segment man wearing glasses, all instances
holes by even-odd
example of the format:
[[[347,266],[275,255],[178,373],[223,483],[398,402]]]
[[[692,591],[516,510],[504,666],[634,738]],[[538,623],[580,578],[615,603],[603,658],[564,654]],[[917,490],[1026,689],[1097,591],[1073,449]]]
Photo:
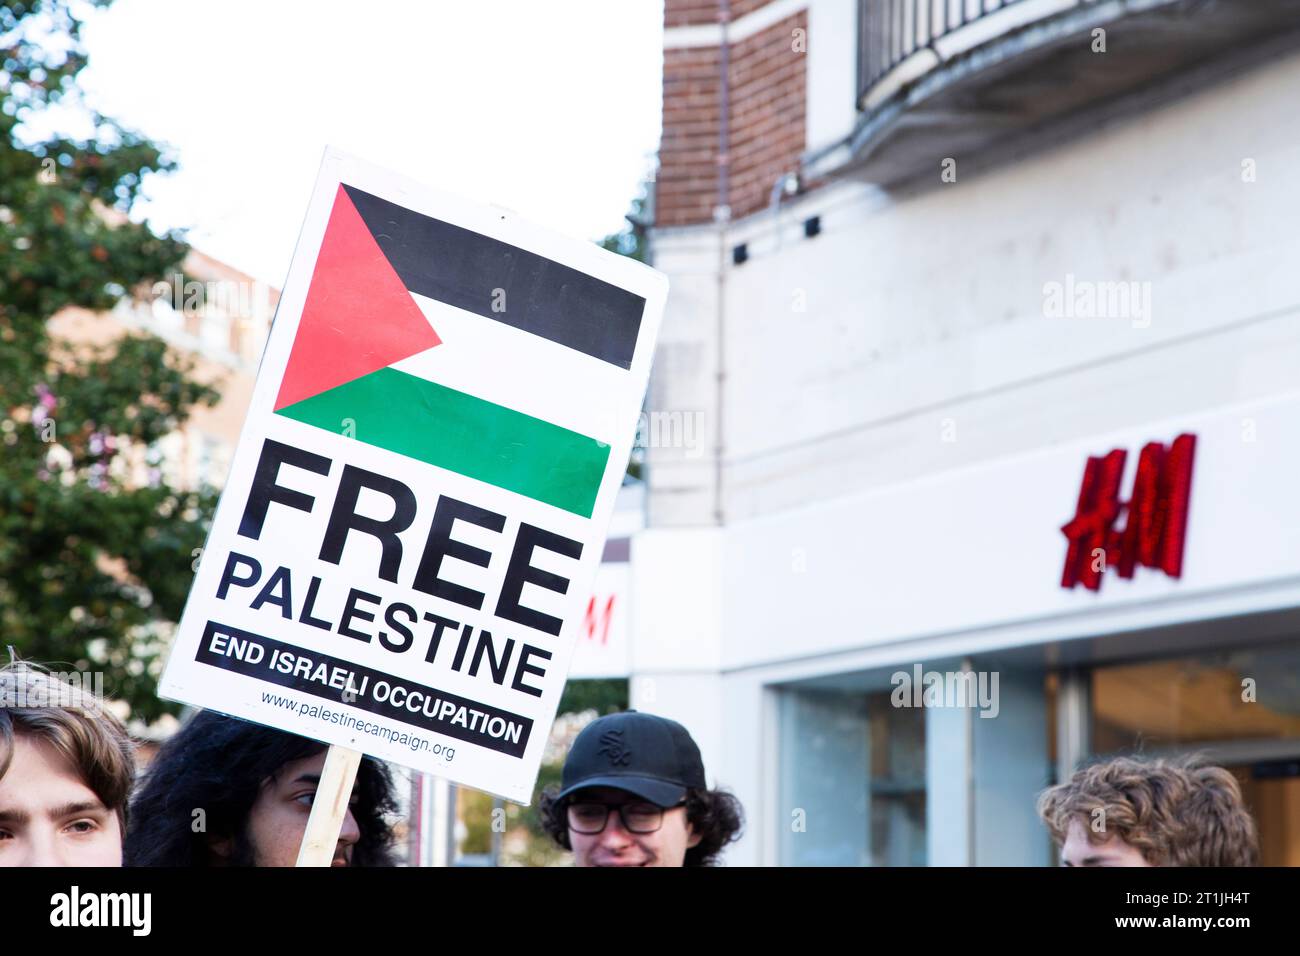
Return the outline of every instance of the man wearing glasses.
[[[677,722],[635,710],[604,716],[586,727],[576,738],[563,768],[561,790],[543,793],[540,808],[544,826],[561,847],[572,850],[577,866],[706,866],[715,864],[723,846],[739,837],[743,817],[739,801],[730,793],[708,789],[699,749],[685,728]]]

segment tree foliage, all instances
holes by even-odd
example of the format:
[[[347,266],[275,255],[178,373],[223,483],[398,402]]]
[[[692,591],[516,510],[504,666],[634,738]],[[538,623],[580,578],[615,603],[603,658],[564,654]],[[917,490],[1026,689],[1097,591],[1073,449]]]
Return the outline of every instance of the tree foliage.
[[[0,642],[54,669],[103,670],[108,694],[129,701],[135,715],[149,720],[165,710],[154,689],[161,646],[188,593],[193,550],[201,546],[215,497],[210,490],[189,491],[170,486],[157,466],[156,443],[180,426],[196,404],[215,404],[219,393],[190,379],[194,367],[155,337],[129,334],[101,347],[79,348],[51,337],[48,320],[65,308],[108,311],[124,297],[179,269],[187,247],[179,234],[159,235],[127,218],[149,173],[174,169],[160,145],[81,105],[75,79],[86,63],[78,10],[107,6],[110,1],[35,0],[0,4]],[[75,106],[90,119],[93,135],[85,139],[35,135],[50,110]]]

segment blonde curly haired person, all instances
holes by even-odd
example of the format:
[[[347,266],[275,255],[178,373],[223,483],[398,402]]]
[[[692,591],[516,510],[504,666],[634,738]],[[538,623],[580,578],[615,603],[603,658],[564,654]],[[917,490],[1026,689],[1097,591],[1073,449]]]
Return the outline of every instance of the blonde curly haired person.
[[[1243,801],[1240,785],[1229,771],[1204,764],[1193,758],[1181,761],[1117,757],[1079,769],[1070,780],[1045,790],[1039,797],[1037,811],[1061,849],[1062,866],[1254,866],[1259,858],[1256,826]]]

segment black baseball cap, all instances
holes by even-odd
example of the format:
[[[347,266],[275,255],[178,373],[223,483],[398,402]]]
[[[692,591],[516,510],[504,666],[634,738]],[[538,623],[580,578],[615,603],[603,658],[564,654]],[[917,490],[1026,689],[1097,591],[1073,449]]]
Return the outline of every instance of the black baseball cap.
[[[680,723],[655,715],[630,710],[598,718],[581,731],[574,742],[563,767],[559,800],[586,787],[610,787],[627,791],[661,807],[675,806],[683,801],[688,788],[707,788],[700,750],[687,730]]]

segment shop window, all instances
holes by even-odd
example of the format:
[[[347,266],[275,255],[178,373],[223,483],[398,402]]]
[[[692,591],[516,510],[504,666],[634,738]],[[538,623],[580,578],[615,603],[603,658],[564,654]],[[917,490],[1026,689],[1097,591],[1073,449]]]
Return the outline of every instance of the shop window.
[[[1291,644],[1206,655],[1132,663],[1095,668],[1092,677],[1093,751],[1099,754],[1122,752],[1152,752],[1246,741],[1293,741],[1300,752],[1300,646]]]
[[[1260,863],[1267,866],[1300,866],[1300,643],[1284,644],[1095,668],[1091,674],[1092,750],[1097,757],[1117,753],[1175,757],[1194,753],[1230,770],[1238,779],[1259,831]]]
[[[827,866],[920,866],[926,863],[925,830],[925,716],[922,708],[897,708],[890,705],[890,694],[791,688],[781,691],[779,709],[779,854],[782,865]]]

